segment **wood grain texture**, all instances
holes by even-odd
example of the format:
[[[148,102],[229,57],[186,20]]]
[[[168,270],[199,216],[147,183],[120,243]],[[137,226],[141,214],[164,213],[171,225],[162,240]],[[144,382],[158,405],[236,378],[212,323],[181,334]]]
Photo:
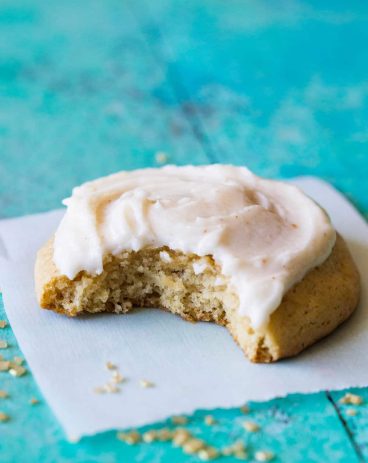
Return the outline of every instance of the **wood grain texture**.
[[[156,151],[166,151],[171,162],[196,164],[219,161],[246,164],[260,174],[273,177],[288,177],[301,174],[320,175],[337,186],[368,214],[368,202],[364,178],[368,176],[366,119],[368,115],[366,74],[368,15],[367,5],[351,2],[348,11],[341,5],[319,9],[317,2],[245,2],[237,0],[170,1],[126,0],[43,2],[39,0],[14,0],[0,5],[0,217],[6,217],[55,208],[75,184],[116,170],[154,165]],[[220,447],[239,437],[249,443],[251,451],[262,447],[274,451],[281,462],[357,462],[368,457],[368,406],[362,405],[356,417],[345,414],[348,407],[339,404],[340,391],[329,394],[295,395],[265,403],[252,404],[249,418],[261,424],[262,432],[246,436],[240,427],[243,417],[238,409],[210,411],[220,423],[211,429],[203,424],[204,411],[195,413],[189,425],[195,434]],[[11,395],[0,407],[13,418],[7,423],[1,423],[0,461],[51,462],[197,462],[166,443],[144,444],[130,447],[116,440],[114,432],[106,433],[72,444],[68,442],[44,401],[31,408],[28,398],[41,396],[31,374],[16,379],[0,371],[0,388],[8,390]],[[8,326],[0,334],[11,345],[5,356],[21,354]],[[368,391],[359,391],[368,403]],[[1,304],[0,318],[6,317]]]
[[[188,153],[195,163],[207,163],[208,159],[192,133],[192,129],[178,106],[172,88],[167,84],[164,70],[142,38],[128,9],[115,1],[106,2],[92,1],[75,12],[72,1],[59,3],[25,2],[20,0],[7,6],[0,6],[0,54],[1,58],[0,131],[0,216],[11,216],[59,207],[62,198],[69,194],[72,187],[83,181],[123,169],[129,169],[155,165],[155,152],[164,151],[173,162],[181,164],[188,162]]]
[[[367,39],[368,6],[352,2],[347,10],[340,6],[330,9],[322,8],[312,1],[302,5],[295,2],[275,2],[271,4],[232,0],[225,2],[205,0],[200,6],[194,1],[188,1],[180,9],[180,15],[174,14],[179,8],[168,0],[153,3],[146,1],[145,14],[137,14],[148,41],[168,64],[171,76],[180,82],[182,99],[181,104],[190,108],[189,116],[194,118],[203,132],[200,138],[208,146],[216,161],[245,165],[264,176],[285,178],[300,175],[317,175],[334,184],[368,217],[368,205],[365,182],[368,171],[368,133],[365,122],[368,114],[366,74],[365,66],[367,51],[361,44]],[[366,431],[362,430],[362,420],[351,416],[345,420],[340,404],[335,401],[336,394],[326,395],[336,408],[358,459],[368,458]]]
[[[168,65],[168,76],[180,82],[180,102],[194,118],[203,132],[202,137],[216,161],[245,165],[264,176],[285,178],[297,175],[317,175],[331,182],[353,200],[365,214],[368,209],[368,200],[362,180],[368,175],[367,151],[368,137],[366,122],[368,115],[368,89],[366,76],[367,48],[360,45],[368,41],[368,6],[357,2],[349,3],[349,7],[339,6],[325,8],[312,1],[302,4],[295,1],[256,2],[204,0],[200,5],[194,0],[179,3],[166,0],[155,2],[144,0],[145,4],[131,1],[148,42]]]

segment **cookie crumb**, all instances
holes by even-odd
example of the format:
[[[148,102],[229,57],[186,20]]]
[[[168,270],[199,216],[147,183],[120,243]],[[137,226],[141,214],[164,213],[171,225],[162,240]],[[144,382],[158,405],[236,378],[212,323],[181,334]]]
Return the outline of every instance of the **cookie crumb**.
[[[155,154],[155,161],[159,164],[165,164],[168,160],[168,155],[164,152],[160,151]]]
[[[125,381],[125,377],[121,375],[119,371],[115,370],[112,375],[112,382],[117,383],[121,383]]]
[[[10,419],[9,415],[8,415],[5,413],[0,411],[0,422],[5,422],[9,420]]]
[[[350,416],[356,416],[358,412],[357,410],[353,408],[350,408],[346,410],[346,414]]]
[[[257,432],[260,430],[260,426],[258,424],[251,421],[244,421],[242,424],[245,430],[252,433]]]
[[[0,340],[0,347],[1,349],[5,349],[9,346],[8,345],[7,341],[3,340]]]
[[[131,431],[129,432],[118,432],[117,434],[117,438],[122,441],[130,445],[134,445],[140,442],[141,440],[141,435],[136,431]]]
[[[233,455],[237,457],[239,459],[245,459],[249,456],[248,455],[246,451],[246,447],[242,441],[235,441],[233,444],[222,449],[221,453],[223,454],[221,455],[228,456]]]
[[[110,361],[107,361],[106,364],[106,368],[109,370],[116,370],[117,368],[117,366]]]
[[[33,397],[29,400],[29,402],[31,405],[35,405],[39,403],[39,400]]]
[[[204,418],[204,420],[205,424],[211,426],[217,423],[217,420],[211,415],[206,415]]]
[[[221,452],[223,456],[229,456],[233,454],[234,452],[231,446],[230,446],[223,448]]]
[[[255,459],[260,462],[263,462],[270,461],[274,458],[274,454],[272,452],[268,451],[257,451],[255,454]]]
[[[183,449],[184,453],[190,454],[194,454],[205,447],[205,442],[200,439],[195,438],[191,438],[183,445]]]
[[[152,382],[145,379],[141,379],[139,382],[140,386],[143,388],[151,388],[155,386],[156,385]]]
[[[106,392],[107,392],[105,388],[106,387],[101,386],[97,386],[99,387],[95,387],[93,391],[97,394],[102,394]]]
[[[164,428],[157,430],[156,435],[158,441],[162,441],[163,442],[171,440],[173,437],[173,432],[168,428]]]
[[[219,457],[219,452],[213,447],[205,447],[198,452],[198,456],[200,460],[204,461],[208,461],[213,460]]]
[[[249,412],[249,406],[246,404],[244,404],[244,405],[240,407],[241,412],[244,414],[248,414]]]
[[[6,327],[7,325],[7,324],[6,320],[0,320],[0,329],[2,329]]]
[[[339,403],[343,404],[360,405],[363,403],[363,398],[359,395],[351,393],[346,393],[341,399],[340,397]]]
[[[155,430],[151,430],[146,432],[142,435],[143,442],[150,443],[155,441],[156,439],[157,441],[157,431]]]
[[[10,367],[10,363],[9,361],[1,360],[0,361],[0,371],[8,371]]]
[[[172,416],[171,419],[172,423],[178,425],[184,425],[188,423],[188,418],[185,416]]]
[[[173,434],[173,445],[177,447],[179,447],[183,445],[190,439],[191,439],[191,433],[187,430],[183,428],[178,428],[180,429],[175,430]]]
[[[9,368],[9,372],[12,376],[17,377],[22,376],[26,373],[26,369],[20,365],[12,364],[10,370]]]
[[[9,397],[9,393],[8,395],[7,391],[3,390],[0,390],[0,398],[7,398]]]
[[[111,383],[107,383],[104,387],[106,392],[111,393],[116,393],[120,392],[120,388],[115,384]]]

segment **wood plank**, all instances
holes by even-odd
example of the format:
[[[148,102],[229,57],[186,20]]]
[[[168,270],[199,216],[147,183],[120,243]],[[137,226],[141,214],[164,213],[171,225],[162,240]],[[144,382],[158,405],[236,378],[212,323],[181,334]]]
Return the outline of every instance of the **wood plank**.
[[[367,431],[368,427],[368,388],[350,388],[352,389],[341,391],[331,391],[330,395],[334,405],[338,411],[342,421],[352,435],[352,439],[356,448],[356,453],[361,456],[361,461],[368,461],[368,435]],[[342,404],[339,400],[348,392],[355,394],[361,397],[363,401],[361,405],[358,406],[346,404]],[[352,410],[357,415],[351,415]]]
[[[155,2],[134,2],[148,41],[164,55],[170,72],[179,79],[183,88],[181,104],[189,106],[204,129],[203,139],[207,140],[218,161],[246,165],[260,174],[271,177],[290,177],[303,174],[318,175],[333,183],[356,202],[364,213],[368,215],[368,199],[360,180],[368,175],[367,151],[368,145],[368,132],[366,128],[368,88],[366,81],[368,56],[368,49],[361,44],[368,42],[368,4],[355,4],[352,10],[340,4],[326,8],[315,3],[302,6],[291,0],[286,8],[278,1],[272,3],[212,0],[177,2],[166,0]]]
[[[156,165],[155,154],[159,150],[168,154],[170,163],[208,163],[208,158],[194,136],[175,94],[167,81],[165,71],[147,46],[126,6],[113,0],[102,3],[96,0],[77,7],[74,2],[30,2],[18,0],[0,7],[0,157],[0,217],[19,215],[59,207],[61,199],[69,194],[72,187],[81,182],[119,170]]]
[[[1,98],[0,103],[0,215],[5,216],[45,210],[59,205],[60,198],[68,194],[71,186],[84,180],[122,168],[133,168],[153,164],[156,150],[167,151],[175,163],[208,162],[209,144],[230,143],[234,123],[221,135],[222,118],[216,143],[204,123],[208,108],[195,103],[185,84],[174,84],[178,71],[171,61],[167,64],[165,54],[156,55],[157,47],[143,40],[124,4],[114,1],[82,3],[78,6],[70,0],[55,3],[16,1],[0,7]],[[28,409],[28,396],[39,394],[30,374],[14,382],[1,379],[14,397],[4,405],[13,419],[2,428],[1,452],[10,462],[26,454],[28,461],[114,461],[119,458],[125,461],[188,461],[188,457],[164,443],[133,447],[126,446],[115,439],[115,432],[85,439],[77,445],[68,443],[46,405]],[[286,462],[291,454],[295,461],[329,461],[355,461],[350,443],[342,432],[332,405],[318,396],[297,396],[274,402],[254,405],[254,418],[262,422],[268,436],[263,442],[262,434],[255,436],[252,445],[272,445]],[[241,415],[235,410],[214,412],[221,422],[220,430],[210,430],[203,425],[203,411],[196,415],[191,426],[195,432],[216,443],[239,435]],[[17,355],[19,351],[11,331],[8,327],[5,334],[12,344],[8,354]],[[201,54],[194,54],[192,60],[202,68],[207,60],[196,61]],[[304,439],[306,421],[313,432]],[[193,130],[205,148],[205,152],[192,135]],[[200,15],[194,27],[201,34]],[[216,103],[217,91],[206,98]],[[197,7],[208,15],[207,5]],[[288,425],[282,426],[284,416],[288,415]],[[163,14],[162,20],[171,20],[170,15]],[[177,24],[186,25],[184,16]],[[183,116],[183,110],[190,123]]]
[[[217,161],[246,165],[262,175],[273,177],[287,177],[304,174],[320,175],[338,186],[368,213],[368,201],[362,190],[361,172],[368,173],[368,163],[362,149],[363,133],[357,146],[357,141],[367,115],[367,107],[362,104],[366,97],[365,72],[358,61],[365,56],[366,50],[360,46],[361,39],[367,35],[366,21],[360,21],[358,15],[332,25],[331,18],[339,14],[344,18],[344,11],[317,12],[306,21],[296,12],[277,12],[277,3],[270,7],[271,11],[251,11],[255,4],[233,1],[224,3],[216,1],[198,3],[188,0],[185,5],[165,1],[157,3],[134,4],[148,41],[162,59],[168,61],[170,75],[180,81],[182,104],[191,108],[189,115],[196,124],[199,120],[202,142],[208,143]],[[352,427],[352,417],[345,422],[338,410],[332,411],[340,422],[339,432],[343,440],[351,442],[355,456],[359,461],[366,446],[362,433]],[[308,37],[308,27],[316,36],[327,33],[328,41],[321,44],[318,57],[314,51],[315,37]],[[319,406],[336,407],[335,402],[322,395],[317,399]],[[341,52],[356,72],[352,78],[350,71],[342,68]],[[357,54],[352,58],[345,44],[347,35]],[[328,429],[328,423],[321,421],[321,429]],[[322,78],[313,76],[316,70],[322,72]],[[304,410],[305,419],[310,416],[310,410]],[[347,149],[354,155],[346,156]]]

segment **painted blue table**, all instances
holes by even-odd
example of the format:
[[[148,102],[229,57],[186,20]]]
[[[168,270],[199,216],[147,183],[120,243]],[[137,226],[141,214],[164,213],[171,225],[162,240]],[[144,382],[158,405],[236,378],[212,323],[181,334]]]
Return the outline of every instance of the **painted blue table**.
[[[166,153],[170,162],[178,164],[224,162],[246,165],[261,175],[283,178],[301,174],[318,175],[334,184],[356,204],[363,214],[367,214],[368,140],[368,6],[362,2],[335,2],[321,6],[319,2],[214,0],[194,1],[103,0],[78,1],[4,0],[0,6],[0,217],[9,217],[56,208],[75,184],[118,170],[157,165],[156,152]],[[271,449],[281,462],[355,462],[368,460],[368,406],[361,405],[356,416],[349,416],[338,400],[343,392],[322,392],[314,395],[295,395],[265,403],[251,404],[250,418],[262,425],[262,431],[245,438],[240,424],[244,417],[239,409],[211,411],[219,423],[211,428],[203,424],[204,411],[195,413],[188,426],[194,434],[219,447],[241,436],[249,443],[251,457],[255,448]],[[0,371],[0,388],[9,391],[9,399],[0,399],[0,410],[10,415],[10,421],[0,423],[0,461],[5,462],[166,462],[199,461],[164,443],[140,444],[132,447],[117,440],[115,431],[69,443],[39,392],[31,374],[16,379]],[[9,326],[0,333],[10,343],[5,355],[21,355]],[[40,404],[29,405],[30,397],[40,398]],[[368,402],[368,389],[358,391]],[[2,305],[0,318],[6,318]]]

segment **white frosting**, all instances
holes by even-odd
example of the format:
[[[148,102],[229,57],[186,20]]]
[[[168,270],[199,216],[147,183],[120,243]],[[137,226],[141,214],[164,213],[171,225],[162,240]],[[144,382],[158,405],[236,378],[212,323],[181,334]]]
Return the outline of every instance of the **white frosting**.
[[[288,184],[259,178],[245,168],[221,165],[190,167],[167,166],[159,169],[147,169],[118,173],[75,187],[72,196],[64,201],[67,210],[55,235],[54,248],[54,261],[60,273],[72,279],[82,270],[99,275],[103,269],[103,258],[106,253],[118,254],[123,250],[138,250],[148,246],[155,247],[167,246],[172,249],[203,256],[212,255],[238,294],[240,315],[248,316],[255,329],[267,325],[270,314],[279,306],[284,294],[312,268],[320,264],[329,256],[335,241],[335,232],[326,213],[314,202],[295,187]]]

